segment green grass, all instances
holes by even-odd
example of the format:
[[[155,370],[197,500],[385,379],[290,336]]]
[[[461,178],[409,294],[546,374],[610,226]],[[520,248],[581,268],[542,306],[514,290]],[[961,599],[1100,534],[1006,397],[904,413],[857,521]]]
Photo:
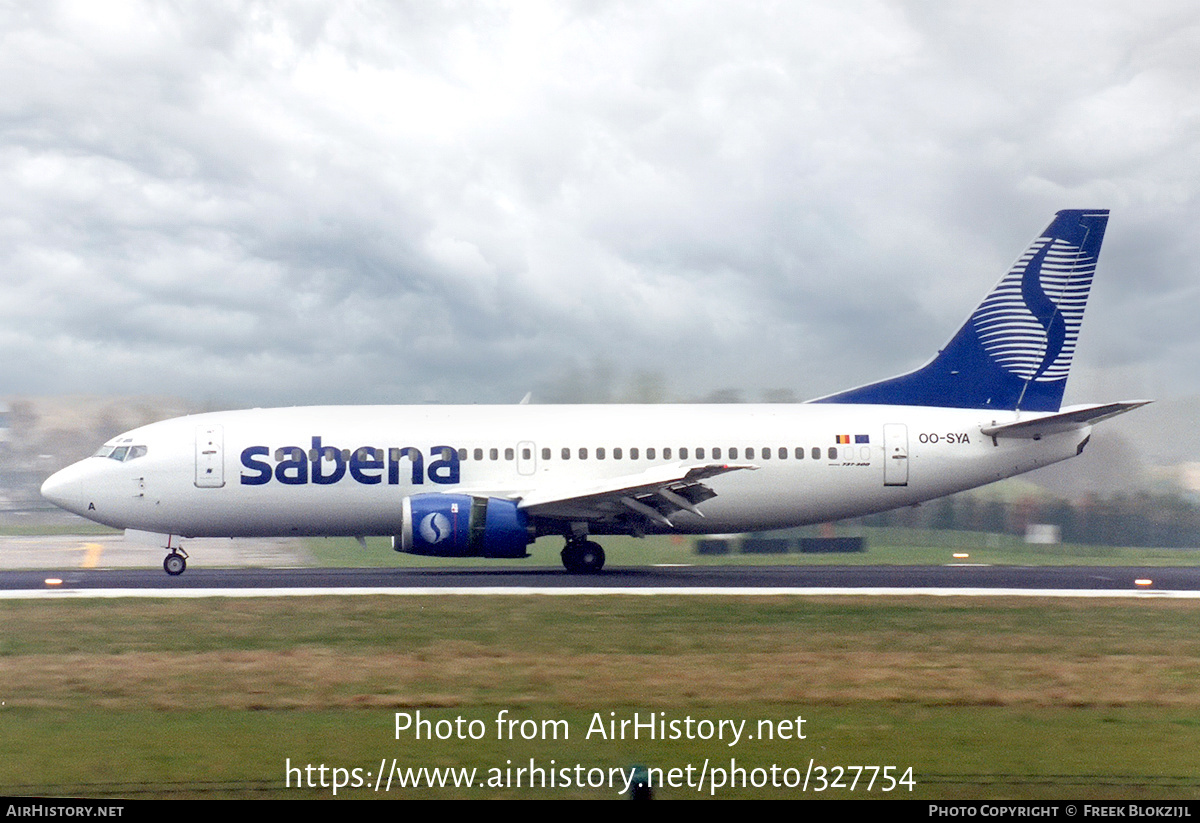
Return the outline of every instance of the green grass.
[[[285,762],[377,770],[382,758],[407,766],[463,766],[484,770],[537,763],[605,768],[640,763],[661,767],[720,766],[807,768],[808,764],[912,766],[917,787],[885,795],[918,798],[1198,798],[1195,751],[1200,750],[1200,605],[1189,601],[1073,601],[943,598],[421,597],[378,596],[259,599],[0,601],[0,793],[96,796],[329,797],[330,789],[286,788]],[[585,736],[594,719],[631,718],[631,714],[773,722],[804,717],[806,738],[773,741],[611,740]],[[486,732],[481,740],[422,740],[395,731],[395,713],[419,711],[429,720],[482,719]],[[607,789],[524,788],[393,790],[391,797],[616,797]],[[495,718],[506,709],[510,718],[566,721],[569,739],[497,740]],[[798,797],[796,789],[725,788],[719,797]],[[707,797],[680,787],[659,794],[669,798]],[[862,791],[832,790],[808,796],[867,796]],[[376,796],[362,788],[345,796]]]
[[[780,720],[804,713],[806,740],[740,742],[736,747],[675,741],[585,739],[592,712],[523,706],[514,713],[520,719],[566,720],[571,739],[555,741],[495,740],[496,707],[421,710],[430,721],[479,718],[488,728],[485,740],[434,742],[395,738],[394,712],[127,712],[5,712],[0,785],[7,794],[54,794],[59,796],[320,798],[333,796],[332,788],[300,786],[304,764],[375,772],[382,758],[406,767],[434,766],[477,769],[477,782],[528,765],[532,759],[540,767],[626,768],[634,764],[699,771],[707,758],[711,768],[792,769],[801,778],[811,758],[818,765],[900,765],[897,776],[911,765],[914,786],[884,791],[882,781],[868,790],[869,771],[858,787],[827,788],[812,780],[808,798],[1003,799],[1195,799],[1194,750],[1197,739],[1194,716],[1184,711],[1145,711],[1131,708],[1031,711],[1001,707],[948,708],[870,704],[826,707],[715,705],[696,711],[667,712],[672,717],[745,719],[751,729],[762,719]],[[523,785],[466,789],[422,787],[376,792],[369,787],[339,789],[339,798],[618,798],[612,789]],[[660,799],[803,797],[798,787],[688,786],[659,790]],[[294,769],[287,789],[289,762]]]
[[[762,652],[810,648],[822,652],[902,652],[959,655],[990,650],[1021,654],[1043,654],[1066,650],[1085,659],[1152,653],[1200,665],[1200,637],[1193,622],[1200,609],[1190,601],[1054,601],[999,598],[852,598],[615,596],[525,597],[384,596],[365,597],[250,598],[0,601],[0,659],[15,657],[109,656],[136,653],[197,653],[330,648],[343,653],[435,649],[442,643],[493,646],[529,654],[653,654]]]

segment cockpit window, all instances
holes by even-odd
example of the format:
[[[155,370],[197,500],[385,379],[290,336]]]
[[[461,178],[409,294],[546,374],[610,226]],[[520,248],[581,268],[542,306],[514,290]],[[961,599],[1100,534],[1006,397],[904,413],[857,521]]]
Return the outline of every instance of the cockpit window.
[[[104,445],[93,456],[97,457],[108,458],[121,462],[127,462],[146,455],[148,450],[146,446],[142,445],[126,446],[120,446]]]

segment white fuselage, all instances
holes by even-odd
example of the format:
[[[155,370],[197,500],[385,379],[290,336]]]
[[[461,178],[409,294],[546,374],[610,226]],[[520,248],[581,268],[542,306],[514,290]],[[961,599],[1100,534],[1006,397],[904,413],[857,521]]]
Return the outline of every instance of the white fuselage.
[[[684,510],[670,516],[671,528],[684,533],[718,533],[783,528],[888,510],[986,484],[1075,456],[1091,430],[1086,427],[1037,439],[989,438],[980,427],[1016,421],[1017,413],[902,406],[758,405],[308,407],[208,413],[147,425],[109,441],[109,446],[145,447],[135,459],[87,458],[48,479],[43,493],[63,507],[109,526],[188,536],[392,535],[398,533],[403,498],[430,492],[522,499],[558,489],[584,489],[671,465],[700,466],[722,463],[746,467],[705,481],[717,495],[697,505],[703,516]]]

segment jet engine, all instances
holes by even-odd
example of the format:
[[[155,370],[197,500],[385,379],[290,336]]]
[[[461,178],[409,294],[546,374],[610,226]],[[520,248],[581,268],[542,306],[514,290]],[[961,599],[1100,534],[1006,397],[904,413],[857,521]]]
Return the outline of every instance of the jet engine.
[[[518,509],[516,501],[467,495],[432,493],[405,497],[402,502],[401,534],[392,538],[393,550],[425,556],[506,558],[528,557],[526,547],[532,541],[526,514]]]

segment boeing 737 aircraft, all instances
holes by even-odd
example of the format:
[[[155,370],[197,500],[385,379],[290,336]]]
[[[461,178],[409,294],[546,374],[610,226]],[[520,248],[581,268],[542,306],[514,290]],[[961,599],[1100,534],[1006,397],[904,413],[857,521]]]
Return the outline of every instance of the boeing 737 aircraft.
[[[606,557],[591,535],[702,534],[766,530],[829,521],[906,506],[1010,477],[1081,454],[1095,423],[1145,404],[1141,401],[1060,407],[1108,217],[1103,210],[1059,211],[950,341],[928,364],[912,372],[798,405],[696,405],[328,407],[265,409],[201,414],[147,425],[110,440],[95,455],[53,474],[41,488],[44,496],[63,508],[108,526],[165,534],[167,574],[180,575],[187,565],[179,538],[267,536],[391,536],[394,550],[429,556],[523,557],[539,536],[563,536],[562,562],[571,572],[599,572]]]

